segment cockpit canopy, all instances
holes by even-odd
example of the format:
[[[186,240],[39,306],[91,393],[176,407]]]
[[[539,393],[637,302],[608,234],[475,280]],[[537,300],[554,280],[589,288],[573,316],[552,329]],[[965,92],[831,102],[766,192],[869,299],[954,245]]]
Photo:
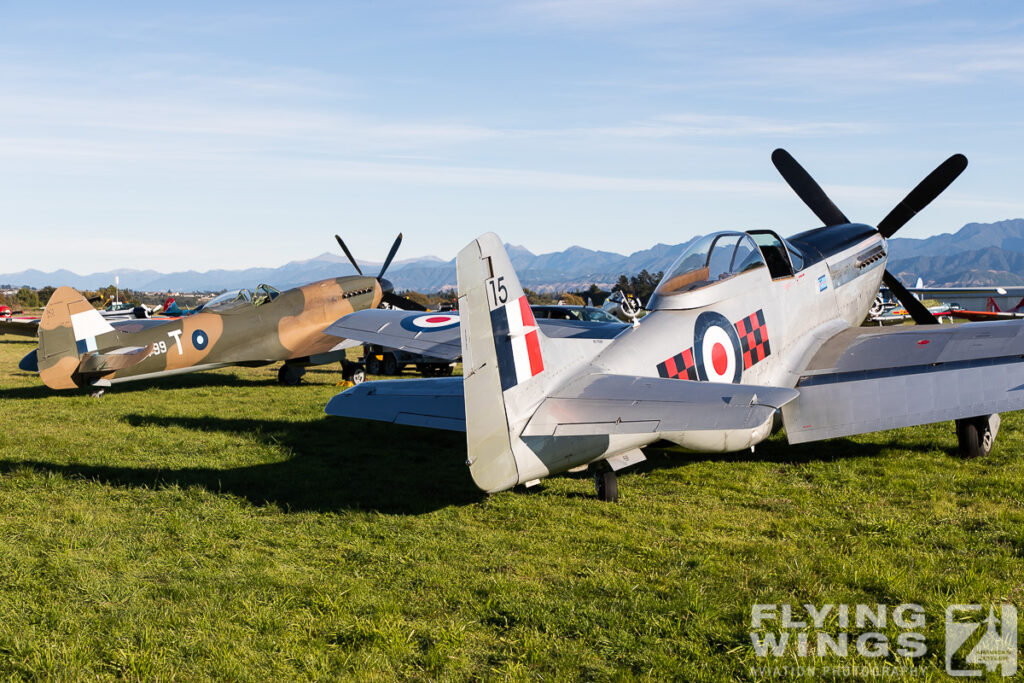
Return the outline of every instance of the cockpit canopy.
[[[256,306],[266,303],[275,299],[281,293],[275,288],[265,284],[261,284],[252,292],[246,288],[226,291],[200,306],[198,310],[223,312],[250,304]]]
[[[803,260],[799,252],[771,230],[754,230],[747,232],[717,232],[698,239],[680,255],[664,275],[647,307],[648,309],[685,307],[677,305],[668,305],[666,298],[698,290],[730,280],[734,277],[766,267],[770,278],[775,279],[791,276],[803,267]]]
[[[699,239],[695,242],[677,259],[658,285],[656,293],[660,295],[672,295],[690,291],[711,285],[747,271],[766,266],[759,250],[751,237],[743,233],[730,232],[712,234]]]

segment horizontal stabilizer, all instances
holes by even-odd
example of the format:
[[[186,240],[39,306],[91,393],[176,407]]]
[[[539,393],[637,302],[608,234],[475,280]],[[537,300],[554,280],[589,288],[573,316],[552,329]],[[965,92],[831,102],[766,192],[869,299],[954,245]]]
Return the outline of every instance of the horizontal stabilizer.
[[[147,358],[154,351],[154,343],[144,347],[123,347],[103,354],[89,353],[82,356],[77,373],[83,376],[104,375],[137,365]]]
[[[525,428],[522,436],[564,436],[594,434],[636,434],[643,433],[756,428],[770,418],[776,409],[796,398],[800,394],[794,389],[750,385],[686,381],[672,379],[601,374],[592,374],[571,382],[544,400]]]
[[[329,415],[464,432],[465,428],[465,409],[463,395],[463,381],[461,377],[391,381],[378,381],[361,383],[335,396],[328,403],[324,411]]]

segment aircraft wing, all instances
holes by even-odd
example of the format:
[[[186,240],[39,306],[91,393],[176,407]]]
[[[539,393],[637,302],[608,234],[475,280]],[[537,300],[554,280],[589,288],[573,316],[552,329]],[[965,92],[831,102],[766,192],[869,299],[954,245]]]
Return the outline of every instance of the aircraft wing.
[[[324,332],[331,335],[449,360],[457,360],[462,354],[459,317],[456,313],[413,312],[390,309],[372,309],[350,313],[329,326]],[[556,338],[579,338],[612,339],[630,326],[624,323],[598,323],[570,320],[540,319],[535,322],[546,336]]]
[[[413,312],[390,309],[368,309],[348,314],[325,329],[326,334],[449,360],[456,360],[462,353],[458,314]]]
[[[0,318],[0,335],[5,334],[9,334],[32,337],[36,337],[38,332],[39,318]]]
[[[884,328],[849,328],[828,339],[806,365],[796,386],[801,395],[783,408],[783,417],[791,444],[881,430],[1024,409],[1024,324],[1010,320],[943,326]]]
[[[978,311],[964,310],[963,309],[951,311],[951,316],[974,321],[1007,320],[1024,318],[1024,313],[1008,311]]]
[[[532,416],[522,436],[563,436],[605,434],[630,434],[698,430],[716,430],[754,428],[763,424],[781,406],[797,398],[798,392],[794,389],[738,384],[698,382],[672,379],[604,374],[591,374],[572,381],[546,398]]]
[[[324,409],[327,414],[344,417],[372,420],[455,431],[465,431],[465,414],[462,376],[442,378],[363,382],[333,397]]]

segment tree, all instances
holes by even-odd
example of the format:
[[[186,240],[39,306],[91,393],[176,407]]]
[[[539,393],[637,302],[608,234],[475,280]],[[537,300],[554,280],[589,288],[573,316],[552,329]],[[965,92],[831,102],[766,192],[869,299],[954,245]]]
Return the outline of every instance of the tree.
[[[48,303],[50,298],[56,289],[55,287],[51,286],[46,286],[38,290],[38,297],[40,302],[43,307]]]
[[[19,289],[16,297],[19,305],[25,308],[38,308],[40,304],[38,293],[34,289],[24,286]]]

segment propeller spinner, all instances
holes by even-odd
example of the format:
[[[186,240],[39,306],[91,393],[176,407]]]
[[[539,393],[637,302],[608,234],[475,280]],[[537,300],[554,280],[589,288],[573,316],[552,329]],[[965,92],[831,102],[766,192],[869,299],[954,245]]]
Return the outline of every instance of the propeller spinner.
[[[947,188],[965,169],[968,162],[963,154],[955,154],[947,159],[927,176],[877,224],[877,230],[887,240]],[[778,171],[798,196],[827,227],[850,222],[812,177],[786,150],[779,148],[772,153],[772,160]],[[883,281],[897,299],[906,309],[917,324],[939,324],[937,320],[920,301],[911,294],[896,277],[886,270],[883,276]]]

